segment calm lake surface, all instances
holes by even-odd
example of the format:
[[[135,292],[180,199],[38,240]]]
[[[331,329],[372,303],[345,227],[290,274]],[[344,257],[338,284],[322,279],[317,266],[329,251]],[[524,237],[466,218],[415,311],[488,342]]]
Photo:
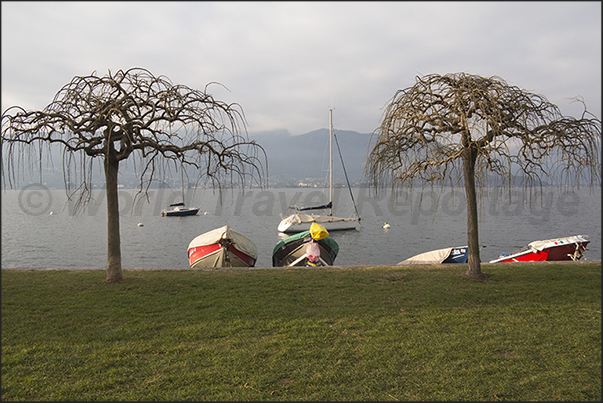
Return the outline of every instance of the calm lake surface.
[[[256,267],[271,267],[272,250],[277,242],[285,237],[275,229],[290,204],[306,205],[326,202],[322,189],[284,188],[283,189],[223,190],[221,201],[218,192],[211,189],[189,189],[185,195],[187,207],[201,207],[202,212],[193,217],[162,217],[161,212],[171,203],[178,202],[181,196],[168,189],[151,189],[148,197],[135,202],[136,190],[120,190],[122,265],[124,269],[153,268],[188,269],[187,250],[190,240],[203,233],[226,224],[252,239],[258,248]],[[49,190],[44,185],[32,184],[21,190],[2,191],[2,237],[1,260],[2,268],[66,268],[105,269],[107,248],[105,190],[93,190],[94,199],[83,212],[76,215],[73,202],[68,201],[64,190]],[[416,254],[439,248],[467,245],[466,208],[463,189],[446,189],[435,194],[423,193],[422,204],[420,191],[403,192],[396,201],[388,194],[376,195],[368,188],[353,188],[353,194],[361,219],[361,230],[331,232],[330,236],[339,243],[340,251],[335,262],[336,266],[393,265]],[[601,260],[601,189],[573,189],[545,188],[542,193],[535,191],[531,198],[524,189],[513,189],[509,200],[509,191],[489,189],[480,203],[479,231],[482,261],[487,262],[504,252],[512,252],[533,241],[575,235],[588,235],[591,241],[585,255],[587,260]],[[354,207],[347,189],[336,189],[334,198],[335,216],[353,215]],[[388,229],[382,228],[386,222],[392,226]]]

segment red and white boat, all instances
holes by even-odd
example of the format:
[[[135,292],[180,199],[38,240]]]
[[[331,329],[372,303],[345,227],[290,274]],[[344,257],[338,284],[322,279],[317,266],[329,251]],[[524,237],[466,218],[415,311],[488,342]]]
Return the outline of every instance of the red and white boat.
[[[496,259],[490,261],[489,263],[520,262],[549,261],[566,261],[571,260],[575,261],[582,258],[587,246],[590,241],[588,236],[582,235],[577,235],[568,237],[536,241],[530,243],[526,246],[515,252],[510,254],[502,254]]]
[[[226,225],[200,235],[193,239],[188,246],[188,255],[189,263],[191,268],[209,267],[253,267],[257,259],[257,249],[255,243],[245,236]]]

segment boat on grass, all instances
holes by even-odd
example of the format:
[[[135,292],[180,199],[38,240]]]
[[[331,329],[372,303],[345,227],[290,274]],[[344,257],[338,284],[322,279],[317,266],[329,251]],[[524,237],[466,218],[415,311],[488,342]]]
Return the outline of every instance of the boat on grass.
[[[339,252],[339,246],[337,242],[328,236],[328,233],[324,227],[312,222],[310,230],[304,231],[288,237],[278,242],[273,249],[272,258],[273,267],[312,266],[310,267],[333,265],[336,257]]]
[[[512,253],[503,253],[497,258],[488,263],[522,262],[551,261],[576,261],[582,258],[590,241],[588,236],[582,235],[577,235],[552,239],[533,241],[517,251]]]
[[[467,263],[468,257],[468,246],[458,246],[456,247],[452,247],[439,249],[426,252],[416,255],[398,263],[397,265],[424,265],[433,264],[456,263]]]
[[[257,259],[257,248],[254,242],[242,234],[225,225],[225,226],[212,230],[198,236],[191,241],[188,247],[188,255],[189,263],[191,268],[211,267],[253,267]]]
[[[343,217],[333,216],[333,141],[334,135],[332,121],[332,109],[329,109],[330,140],[329,145],[329,203],[321,205],[305,207],[289,206],[288,211],[288,216],[282,218],[277,228],[278,231],[284,233],[297,233],[309,230],[311,223],[317,223],[323,226],[327,231],[342,230],[350,230],[357,229],[360,225],[360,217],[356,209],[356,216],[350,217]],[[324,213],[308,213],[312,210],[329,210],[328,214]],[[350,194],[355,207],[355,204],[348,180],[348,189],[350,189]]]

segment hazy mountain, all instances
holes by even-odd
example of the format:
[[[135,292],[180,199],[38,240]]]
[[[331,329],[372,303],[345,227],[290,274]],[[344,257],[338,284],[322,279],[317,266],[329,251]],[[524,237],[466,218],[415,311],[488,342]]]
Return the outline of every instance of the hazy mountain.
[[[268,157],[269,185],[273,187],[296,185],[300,182],[315,184],[321,187],[327,184],[329,163],[329,130],[323,128],[305,134],[294,136],[285,130],[249,133],[249,138],[255,141],[265,149]],[[350,183],[355,186],[362,180],[371,134],[342,130],[335,130],[336,141],[333,145],[333,157],[334,183],[346,185],[345,178],[336,144],[339,145]],[[50,161],[46,152],[43,156],[42,174],[35,168],[30,171],[25,169],[16,188],[21,188],[29,184],[42,183],[49,187],[64,188],[64,178],[61,153],[61,147],[52,146],[52,161]],[[120,165],[119,178],[120,185],[126,188],[135,188],[139,186],[139,179],[135,173],[131,161],[125,161]],[[160,178],[163,182],[156,181],[151,187],[167,186],[178,191],[182,188],[180,174],[172,173],[171,177]],[[93,187],[98,188],[104,187],[104,175],[102,169],[102,160],[97,158],[93,170]],[[486,182],[494,185],[500,182],[499,177],[493,176]],[[196,179],[196,174],[188,169],[191,186]],[[518,174],[514,179],[514,184],[521,185],[523,176]],[[547,185],[547,179],[543,177],[543,183]]]
[[[329,129],[321,129],[293,137],[287,130],[249,133],[249,138],[254,140],[265,149],[268,157],[269,180],[270,186],[295,185],[301,181],[325,185],[328,178],[329,158]],[[363,134],[352,131],[335,131],[350,183],[357,183],[361,178],[365,163],[370,134]],[[51,153],[51,162],[45,153],[42,164],[43,170],[41,181],[50,187],[63,188],[64,182],[61,148],[53,145]],[[127,188],[138,187],[138,180],[131,162],[126,160],[120,164],[119,183]],[[333,146],[333,158],[334,182],[345,184],[345,178],[335,140]],[[94,187],[104,187],[104,176],[102,170],[102,160],[97,158],[93,172]],[[22,178],[18,187],[22,187],[30,183],[40,183],[40,175],[38,171],[27,172]],[[179,190],[181,186],[179,173],[169,178],[162,178],[168,186]],[[189,176],[193,182],[197,177],[189,170]]]
[[[301,135],[293,136],[286,130],[256,133],[250,133],[250,137],[259,143],[266,151],[268,158],[269,177],[271,183],[296,183],[307,179],[324,180],[328,178],[329,160],[329,129],[320,129]],[[345,177],[337,145],[338,143],[346,172],[351,183],[361,180],[366,161],[370,138],[370,134],[365,134],[352,131],[335,130],[335,138],[333,142],[333,160],[334,182],[345,183]]]

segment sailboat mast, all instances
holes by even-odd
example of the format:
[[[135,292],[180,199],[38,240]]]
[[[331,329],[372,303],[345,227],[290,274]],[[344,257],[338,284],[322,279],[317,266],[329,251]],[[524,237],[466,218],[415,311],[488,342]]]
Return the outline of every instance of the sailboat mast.
[[[185,194],[184,189],[183,172],[183,166],[181,166],[181,179],[182,197],[182,202],[185,203]]]
[[[333,138],[333,133],[332,114],[332,110],[330,107],[329,112],[329,130],[330,134],[329,143],[330,148],[329,155],[330,153],[329,160],[329,201],[332,206],[333,197],[333,144],[332,146]],[[330,209],[330,215],[332,215],[332,207]]]

